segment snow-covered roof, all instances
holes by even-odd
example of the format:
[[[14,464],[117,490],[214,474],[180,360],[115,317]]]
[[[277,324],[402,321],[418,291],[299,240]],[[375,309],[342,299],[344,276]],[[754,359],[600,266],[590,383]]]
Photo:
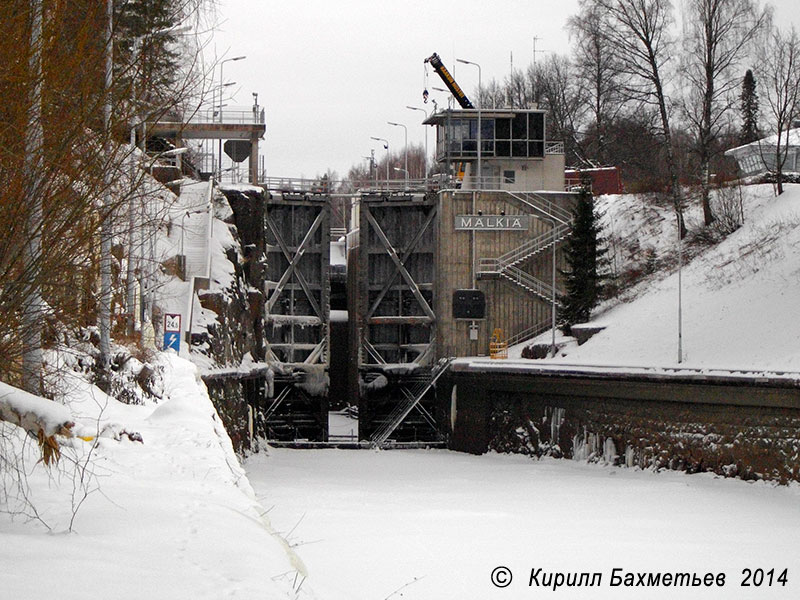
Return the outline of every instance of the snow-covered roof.
[[[777,133],[750,143],[726,150],[725,155],[732,155],[741,154],[744,149],[751,148],[756,148],[766,146],[776,146],[778,138]],[[781,134],[781,143],[791,146],[800,146],[800,128],[793,128]],[[788,145],[786,141],[788,134]]]

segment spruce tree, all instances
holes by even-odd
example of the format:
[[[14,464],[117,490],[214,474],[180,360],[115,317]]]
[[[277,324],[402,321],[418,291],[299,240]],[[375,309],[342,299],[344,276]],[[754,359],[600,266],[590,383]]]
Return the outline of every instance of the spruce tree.
[[[594,201],[591,193],[585,186],[580,192],[573,214],[573,230],[564,245],[563,251],[568,268],[561,271],[566,292],[561,298],[560,327],[565,334],[569,334],[572,325],[589,321],[592,309],[598,304],[603,288],[602,268],[607,250],[603,245],[599,215],[594,209]]]
[[[185,16],[187,0],[129,0],[116,3],[115,12],[117,61],[115,79],[129,86],[136,80],[138,102],[157,107],[163,102],[162,96],[168,96],[176,81],[180,68],[181,55],[176,44],[178,38],[173,29],[179,25]]]
[[[756,81],[753,75],[752,70],[748,69],[743,79],[741,95],[740,94],[741,106],[742,126],[740,134],[740,144],[748,144],[758,139],[758,96],[756,90]]]

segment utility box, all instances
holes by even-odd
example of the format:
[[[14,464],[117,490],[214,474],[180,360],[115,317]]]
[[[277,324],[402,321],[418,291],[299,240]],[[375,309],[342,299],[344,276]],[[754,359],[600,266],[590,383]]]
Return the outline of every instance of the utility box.
[[[485,295],[483,291],[475,289],[460,289],[453,292],[453,319],[460,319],[479,320],[485,318],[486,306]]]

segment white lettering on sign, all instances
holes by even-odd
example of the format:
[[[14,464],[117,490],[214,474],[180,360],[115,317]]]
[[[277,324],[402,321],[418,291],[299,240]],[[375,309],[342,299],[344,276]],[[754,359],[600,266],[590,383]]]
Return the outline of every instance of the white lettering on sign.
[[[455,230],[478,230],[482,231],[515,230],[521,231],[530,229],[530,215],[455,215]]]

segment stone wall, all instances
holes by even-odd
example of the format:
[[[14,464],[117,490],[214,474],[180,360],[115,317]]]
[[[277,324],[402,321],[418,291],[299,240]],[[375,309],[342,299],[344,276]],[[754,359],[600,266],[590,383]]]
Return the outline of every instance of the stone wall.
[[[244,454],[258,447],[251,444],[251,413],[258,416],[259,398],[264,394],[258,390],[266,384],[263,376],[254,377],[249,374],[243,375],[238,371],[245,356],[249,354],[253,362],[264,361],[266,349],[264,325],[264,269],[265,253],[263,191],[255,187],[244,187],[233,189],[221,188],[230,207],[226,220],[237,243],[225,250],[226,257],[233,267],[233,284],[227,288],[198,291],[198,297],[202,307],[215,313],[216,321],[208,324],[207,332],[192,336],[192,352],[206,355],[211,365],[217,368],[233,370],[228,374],[208,373],[203,377],[214,405],[238,453]]]
[[[254,438],[266,439],[266,433],[264,415],[268,395],[271,395],[271,388],[274,377],[272,370],[265,366],[257,366],[248,371],[235,369],[214,371],[204,374],[202,378],[208,390],[209,395],[232,441],[235,451],[241,456],[258,451],[259,445],[254,442]]]
[[[488,450],[601,461],[620,466],[683,470],[691,473],[704,471],[747,479],[766,479],[785,483],[791,480],[800,481],[800,407],[797,388],[781,386],[767,390],[762,386],[732,386],[727,392],[719,385],[709,394],[704,394],[702,384],[682,382],[652,382],[658,397],[632,398],[628,390],[617,382],[605,381],[603,386],[583,386],[571,378],[557,381],[531,377],[525,385],[523,376],[514,375],[514,385],[504,385],[501,378],[494,377],[489,386],[476,376],[455,375],[455,417],[451,448],[480,453]],[[746,403],[747,396],[753,399],[752,406]],[[684,388],[692,385],[691,394]]]
[[[250,451],[253,447],[249,433],[249,411],[243,387],[240,380],[234,377],[203,377],[211,400],[231,440],[236,453],[243,456]]]
[[[226,257],[234,269],[234,282],[231,287],[220,290],[202,291],[198,293],[201,305],[217,314],[217,323],[209,325],[207,339],[192,340],[195,345],[207,344],[207,352],[218,367],[238,366],[248,352],[253,361],[263,361],[265,355],[264,314],[265,296],[264,291],[264,277],[265,245],[263,229],[263,192],[260,188],[232,189],[222,189],[231,208],[231,213],[226,222],[231,226],[233,235],[238,243],[236,247],[226,249]]]

